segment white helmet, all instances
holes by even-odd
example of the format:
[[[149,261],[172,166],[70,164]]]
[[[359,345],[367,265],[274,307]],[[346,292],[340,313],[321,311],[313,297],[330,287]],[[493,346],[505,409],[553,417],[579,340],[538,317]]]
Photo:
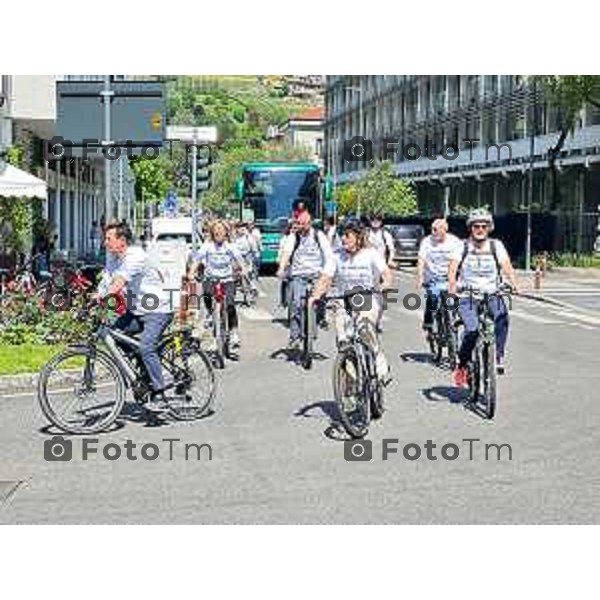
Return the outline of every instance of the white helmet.
[[[489,229],[491,232],[494,228],[494,222],[492,214],[485,208],[478,208],[470,211],[469,215],[467,219],[467,227],[470,227],[473,223],[478,222],[485,222],[489,224]]]

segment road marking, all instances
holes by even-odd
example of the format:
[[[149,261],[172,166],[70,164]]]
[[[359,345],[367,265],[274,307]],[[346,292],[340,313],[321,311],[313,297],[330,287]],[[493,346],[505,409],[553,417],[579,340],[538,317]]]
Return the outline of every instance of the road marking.
[[[588,324],[596,325],[600,325],[600,318],[595,317],[566,310],[561,311],[553,309],[548,309],[552,313],[558,315],[562,317],[571,318],[582,322]]]
[[[524,320],[536,323],[544,324],[548,325],[555,324],[567,324],[566,322],[561,320],[551,319],[530,313],[524,312],[517,309],[513,309],[509,312],[510,316],[515,316]]]
[[[273,314],[266,310],[259,308],[255,308],[252,307],[248,308],[240,308],[239,310],[241,315],[246,319],[250,321],[272,321],[274,318]]]

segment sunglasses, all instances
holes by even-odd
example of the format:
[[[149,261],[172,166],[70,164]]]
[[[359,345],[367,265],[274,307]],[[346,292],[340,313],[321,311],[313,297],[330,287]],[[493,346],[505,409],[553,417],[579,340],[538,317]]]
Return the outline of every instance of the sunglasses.
[[[485,223],[474,223],[472,226],[473,229],[488,229],[489,225]]]

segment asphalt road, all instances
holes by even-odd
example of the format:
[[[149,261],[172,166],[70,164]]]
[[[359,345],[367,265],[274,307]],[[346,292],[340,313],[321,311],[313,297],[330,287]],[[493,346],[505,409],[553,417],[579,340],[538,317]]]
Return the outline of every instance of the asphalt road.
[[[514,300],[507,375],[500,380],[498,413],[494,421],[486,421],[462,406],[462,392],[452,387],[449,371],[431,365],[419,327],[419,314],[396,304],[389,307],[384,320],[384,343],[395,379],[386,391],[387,413],[369,430],[373,459],[364,463],[344,460],[344,437],[336,427],[331,381],[334,341],[332,332],[321,335],[318,344],[323,355],[309,373],[288,362],[278,350],[286,344],[286,329],[272,319],[282,316],[275,306],[276,281],[265,277],[258,308],[242,310],[242,358],[218,374],[219,390],[215,414],[198,422],[151,427],[123,420],[119,429],[99,436],[99,454],[82,461],[82,438],[72,438],[73,460],[66,462],[44,461],[44,443],[52,439],[32,394],[0,398],[0,523],[598,523],[600,519],[600,369],[600,318],[523,299]],[[198,462],[193,454],[185,461],[183,443],[211,444],[212,461],[205,446]],[[122,444],[122,458],[111,462],[102,456],[102,448],[109,443]],[[397,453],[382,461],[382,438],[398,438]],[[141,445],[156,443],[161,455],[154,461],[141,458]],[[423,447],[419,460],[407,460],[402,453],[403,446],[414,443]],[[446,461],[440,453],[444,444],[457,444],[460,456]],[[399,274],[400,293],[412,292],[412,274]],[[505,446],[498,461],[495,447],[485,457],[485,444],[510,444],[512,461]],[[137,460],[128,460],[123,445],[128,439],[135,443]],[[431,439],[437,460],[428,460],[424,444]],[[468,442],[463,439],[475,439],[471,461]],[[169,438],[173,439],[173,461],[169,456]]]

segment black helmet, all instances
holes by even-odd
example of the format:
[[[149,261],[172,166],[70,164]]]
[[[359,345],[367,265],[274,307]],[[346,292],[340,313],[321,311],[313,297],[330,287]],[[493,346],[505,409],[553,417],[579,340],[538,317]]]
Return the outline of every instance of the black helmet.
[[[358,234],[362,234],[365,228],[361,220],[355,217],[348,217],[344,222],[341,227],[342,234],[348,231],[352,231]]]

